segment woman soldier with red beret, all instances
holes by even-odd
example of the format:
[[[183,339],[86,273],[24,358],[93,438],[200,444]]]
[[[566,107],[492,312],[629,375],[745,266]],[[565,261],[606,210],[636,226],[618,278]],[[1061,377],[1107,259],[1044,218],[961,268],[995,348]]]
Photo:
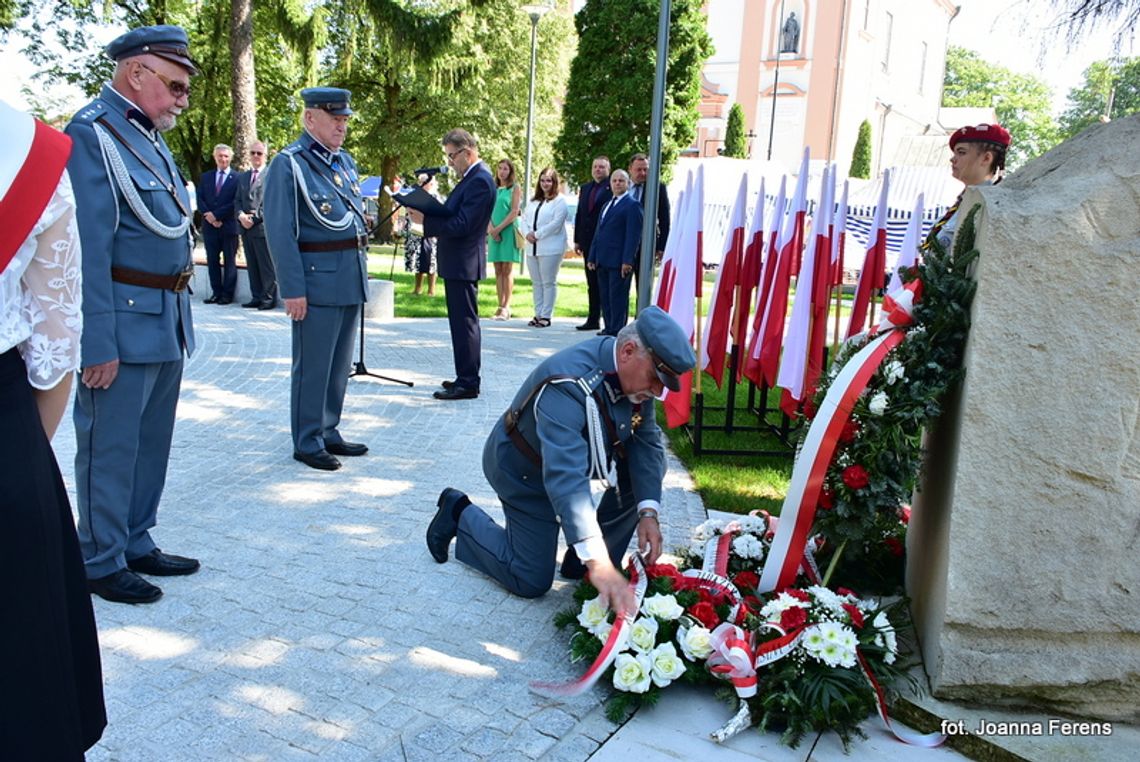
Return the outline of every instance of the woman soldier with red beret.
[[[1010,132],[998,124],[981,124],[974,126],[966,126],[957,130],[950,136],[949,143],[952,154],[950,161],[953,177],[962,182],[968,187],[999,182],[1004,174],[1006,154],[1011,141]],[[922,247],[923,251],[928,250],[936,239],[944,250],[949,250],[955,232],[960,221],[958,211],[962,196],[961,194],[939,221],[935,223]]]

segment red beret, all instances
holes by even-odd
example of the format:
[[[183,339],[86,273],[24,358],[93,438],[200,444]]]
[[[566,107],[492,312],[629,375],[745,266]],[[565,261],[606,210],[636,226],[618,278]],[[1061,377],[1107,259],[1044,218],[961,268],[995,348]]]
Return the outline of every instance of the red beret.
[[[952,150],[960,142],[980,142],[996,144],[1006,148],[1010,145],[1011,139],[1010,132],[999,124],[981,124],[973,126],[963,126],[950,135],[949,145]]]

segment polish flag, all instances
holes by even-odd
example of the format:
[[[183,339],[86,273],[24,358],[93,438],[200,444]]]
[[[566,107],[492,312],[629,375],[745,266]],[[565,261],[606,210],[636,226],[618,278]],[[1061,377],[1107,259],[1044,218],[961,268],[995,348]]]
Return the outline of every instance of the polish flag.
[[[831,237],[831,258],[832,286],[842,286],[843,278],[844,255],[849,182],[845,180],[842,193],[837,207],[835,211]]]
[[[675,233],[669,237],[663,252],[660,274],[655,287],[652,303],[665,310],[676,280],[676,253],[681,240],[681,227],[685,221],[686,206],[688,199],[691,195],[693,182],[693,174],[691,170],[687,175],[685,188],[681,193],[673,207],[674,215],[672,222],[672,229]]]
[[[787,304],[790,281],[791,264],[802,254],[807,186],[809,180],[808,169],[810,149],[805,148],[794,195],[783,221],[775,248],[777,260],[770,288],[758,343],[761,374],[770,388],[775,386],[787,314]]]
[[[703,166],[698,168],[691,192],[686,194],[685,211],[682,219],[678,245],[672,260],[672,286],[666,291],[663,273],[658,305],[676,321],[692,342],[695,331],[695,315],[696,299],[701,289],[700,281],[703,273],[703,193],[704,175]],[[693,371],[688,371],[681,378],[681,388],[679,392],[664,391],[663,401],[668,427],[673,428],[689,421],[691,414],[692,381]]]
[[[787,328],[776,384],[784,390],[780,406],[789,416],[793,415],[804,397],[805,379],[808,363],[809,341],[812,331],[812,321],[817,295],[817,281],[829,283],[830,246],[827,237],[829,223],[827,209],[830,202],[828,190],[831,167],[824,167],[819,202],[812,222],[814,245],[803,261],[797,284],[791,318]]]
[[[872,292],[882,288],[886,262],[887,233],[886,228],[887,201],[889,192],[890,170],[884,170],[880,197],[868,238],[868,244],[853,303],[851,318],[847,333],[848,339],[864,330]]]
[[[744,251],[745,223],[748,195],[748,176],[745,172],[741,178],[735,205],[733,209],[725,241],[724,249],[713,292],[702,340],[700,367],[713,378],[718,388],[722,385],[725,357],[732,320],[733,304],[740,276]]]
[[[766,203],[765,178],[761,175],[760,191],[748,231],[743,238],[745,246],[738,281],[735,310],[732,322],[732,344],[747,347],[748,327],[754,293],[761,280],[764,245],[764,214]],[[743,362],[737,368],[737,382],[740,382]]]
[[[837,166],[833,163],[825,176],[821,197],[820,225],[816,239],[814,281],[812,295],[810,330],[808,344],[807,366],[804,383],[806,397],[814,394],[816,383],[822,371],[826,344],[827,322],[833,277],[831,255],[833,247]]]
[[[915,266],[918,258],[919,248],[922,242],[921,234],[924,209],[924,194],[919,192],[914,209],[906,230],[900,254],[888,285],[887,292],[891,292],[902,286],[902,281],[899,274],[899,269],[908,269]]]
[[[780,187],[766,229],[770,232],[759,231],[760,239],[759,246],[763,256],[762,270],[753,311],[752,327],[744,360],[741,364],[741,375],[746,377],[758,386],[764,384],[760,368],[759,357],[761,329],[768,298],[768,294],[774,275],[777,259],[775,245],[785,212],[787,176],[781,178]]]

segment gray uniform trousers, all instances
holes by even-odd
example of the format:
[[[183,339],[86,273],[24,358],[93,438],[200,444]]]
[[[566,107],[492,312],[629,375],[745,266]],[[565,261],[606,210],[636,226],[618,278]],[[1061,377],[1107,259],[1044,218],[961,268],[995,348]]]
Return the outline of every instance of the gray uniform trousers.
[[[108,389],[90,389],[78,383],[73,416],[77,434],[76,481],[79,511],[78,532],[88,577],[96,580],[126,567],[126,560],[144,556],[156,547],[148,532],[156,523],[156,515],[165,482],[184,361],[180,360],[148,364],[120,363],[117,377]],[[132,468],[123,468],[123,464],[134,464]]]
[[[295,450],[312,455],[329,445],[344,442],[338,430],[344,402],[349,374],[352,368],[352,351],[356,338],[361,305],[325,306],[309,304],[305,319],[292,323],[291,427]]]

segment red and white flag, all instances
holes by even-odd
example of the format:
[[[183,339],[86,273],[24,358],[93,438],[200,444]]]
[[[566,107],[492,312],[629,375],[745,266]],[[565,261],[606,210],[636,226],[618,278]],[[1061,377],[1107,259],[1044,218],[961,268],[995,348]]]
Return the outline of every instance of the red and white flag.
[[[883,279],[886,266],[887,233],[886,228],[887,201],[889,191],[890,171],[884,170],[880,197],[869,233],[866,252],[854,298],[850,323],[846,334],[848,339],[864,330],[872,293],[884,286]]]
[[[804,395],[813,312],[813,304],[816,300],[817,279],[829,284],[830,248],[827,237],[829,223],[827,209],[830,202],[828,189],[831,167],[825,167],[823,171],[819,202],[812,222],[814,245],[804,258],[797,282],[791,317],[787,329],[776,384],[786,391],[782,397],[781,406],[788,415],[793,415]]]
[[[768,295],[757,347],[761,373],[766,383],[770,388],[775,386],[787,314],[787,304],[792,263],[802,255],[803,243],[810,148],[805,148],[795,192],[785,215],[775,247],[776,264]]]
[[[832,164],[821,191],[821,218],[815,253],[816,261],[812,296],[810,330],[808,343],[807,366],[804,381],[804,395],[809,396],[814,394],[816,383],[822,371],[826,345],[827,322],[833,277],[831,255],[834,232],[835,198],[837,175],[837,166]]]
[[[753,299],[753,293],[757,288],[761,280],[763,258],[766,202],[765,178],[761,176],[760,190],[753,213],[748,232],[744,236],[744,249],[732,324],[732,344],[746,349],[749,332],[749,321]],[[741,378],[744,357],[740,357],[741,361],[737,369],[737,383]]]
[[[846,232],[846,222],[847,214],[849,181],[845,179],[841,196],[834,215],[834,222],[831,235],[831,258],[832,286],[842,285],[843,279],[844,255]]]
[[[745,226],[748,196],[748,174],[743,172],[725,239],[723,254],[714,287],[702,339],[700,367],[713,378],[718,388],[722,386],[725,356],[729,341],[733,307],[741,271],[745,240]]]
[[[753,312],[752,327],[740,373],[758,386],[763,384],[759,358],[761,328],[767,305],[768,294],[774,275],[778,258],[776,254],[776,239],[779,234],[787,203],[786,197],[787,175],[781,178],[780,187],[765,230],[759,231],[761,240],[759,244],[762,256],[761,275],[757,291]]]
[[[916,264],[922,239],[922,219],[924,212],[924,193],[919,193],[905,233],[901,251],[890,279],[887,289],[888,294],[901,286],[902,282],[898,272],[901,268],[909,269]]]
[[[691,192],[686,193],[685,212],[681,221],[681,229],[676,251],[672,259],[672,285],[666,290],[664,268],[658,303],[680,326],[692,342],[695,331],[695,316],[696,298],[700,291],[700,282],[703,272],[703,189],[704,177],[703,166],[698,168]],[[677,393],[665,389],[663,401],[668,427],[672,428],[688,422],[691,412],[692,370],[681,376],[681,388]]]
[[[673,218],[671,222],[671,229],[673,233],[669,238],[663,251],[660,274],[654,288],[652,303],[664,309],[670,300],[676,277],[676,255],[681,239],[681,228],[685,221],[688,200],[691,195],[693,180],[693,174],[691,170],[686,177],[686,185],[673,206]]]

